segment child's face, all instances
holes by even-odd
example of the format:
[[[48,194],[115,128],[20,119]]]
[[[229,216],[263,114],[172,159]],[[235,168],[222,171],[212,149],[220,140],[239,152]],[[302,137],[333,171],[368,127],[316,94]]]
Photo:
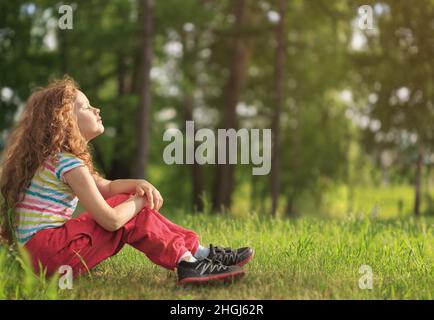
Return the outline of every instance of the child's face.
[[[102,123],[102,120],[99,114],[100,110],[89,105],[89,101],[85,95],[80,91],[78,91],[77,97],[75,102],[74,111],[77,117],[78,125],[81,133],[87,141],[91,140],[104,132],[104,127]]]

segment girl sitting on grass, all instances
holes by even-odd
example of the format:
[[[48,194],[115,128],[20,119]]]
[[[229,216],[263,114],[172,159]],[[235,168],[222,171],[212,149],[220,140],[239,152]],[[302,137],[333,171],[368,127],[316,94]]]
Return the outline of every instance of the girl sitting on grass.
[[[22,244],[30,255],[34,271],[39,274],[44,268],[48,276],[56,272],[60,266],[67,265],[71,267],[75,276],[87,271],[106,259],[118,253],[124,244],[128,244],[144,253],[154,263],[171,270],[177,269],[178,283],[205,282],[220,279],[238,279],[245,273],[241,266],[250,260],[255,252],[247,247],[236,249],[211,246],[207,248],[200,245],[198,235],[194,232],[172,223],[158,212],[163,204],[163,199],[159,191],[150,183],[145,180],[124,179],[111,181],[101,177],[94,169],[88,145],[89,141],[103,133],[104,129],[99,109],[91,106],[87,98],[71,79],[65,78],[37,91],[31,95],[16,127],[9,137],[7,147],[4,152],[0,178],[0,190],[3,197],[1,212],[3,237],[11,243]],[[79,200],[86,211],[76,218],[71,217]]]

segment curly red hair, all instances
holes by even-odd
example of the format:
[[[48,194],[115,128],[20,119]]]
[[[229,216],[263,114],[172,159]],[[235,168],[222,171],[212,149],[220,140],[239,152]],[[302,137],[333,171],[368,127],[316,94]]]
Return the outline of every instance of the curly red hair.
[[[0,191],[3,198],[0,208],[1,230],[1,235],[9,243],[13,242],[16,218],[13,211],[17,203],[22,200],[23,192],[29,185],[36,171],[46,159],[50,159],[54,162],[58,161],[56,155],[62,151],[72,153],[86,164],[91,173],[95,173],[88,144],[80,132],[73,109],[79,88],[71,78],[67,77],[61,80],[57,80],[42,88],[37,89],[28,99],[26,106],[8,139],[6,148],[3,154],[3,159],[0,174]]]

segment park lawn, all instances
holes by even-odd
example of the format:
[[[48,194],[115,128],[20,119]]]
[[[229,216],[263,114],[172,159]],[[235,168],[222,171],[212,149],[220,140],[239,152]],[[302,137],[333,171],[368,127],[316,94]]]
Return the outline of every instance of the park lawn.
[[[176,285],[176,274],[153,264],[143,254],[126,245],[118,255],[106,260],[91,271],[88,275],[75,279],[71,290],[57,290],[57,279],[50,284],[29,280],[29,274],[19,281],[11,277],[11,272],[0,269],[0,298],[117,299],[434,299],[434,231],[432,218],[383,220],[368,218],[327,219],[311,218],[287,219],[272,219],[255,215],[247,219],[243,217],[179,214],[168,217],[175,222],[199,232],[203,244],[211,243],[221,245],[241,246],[248,245],[256,249],[255,258],[245,266],[248,274],[240,281],[232,284],[194,287],[184,287]],[[371,266],[373,273],[373,285],[371,289],[359,289],[359,278],[363,276],[358,270],[363,265]]]
[[[256,249],[256,257],[246,266],[247,274],[242,280],[234,284],[197,287],[181,287],[176,284],[176,274],[153,264],[141,253],[127,246],[116,256],[105,261],[94,269],[90,275],[76,280],[72,290],[59,290],[59,298],[66,299],[434,299],[434,237],[433,220],[424,219],[388,220],[359,219],[335,220],[320,220],[313,218],[303,218],[295,220],[272,219],[255,216],[248,219],[230,217],[203,215],[179,215],[170,217],[174,222],[195,230],[201,235],[202,243],[238,246],[250,245]],[[373,289],[359,289],[359,268],[363,265],[371,266],[373,273]]]

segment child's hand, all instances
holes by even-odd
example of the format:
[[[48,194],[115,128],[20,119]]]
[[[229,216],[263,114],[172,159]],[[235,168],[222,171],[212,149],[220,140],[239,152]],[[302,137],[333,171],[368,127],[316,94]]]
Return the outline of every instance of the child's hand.
[[[157,210],[157,211],[162,207],[163,203],[163,199],[159,191],[151,184],[145,180],[138,180],[136,187],[136,191],[137,195],[146,197],[147,201],[147,205],[150,209]]]

